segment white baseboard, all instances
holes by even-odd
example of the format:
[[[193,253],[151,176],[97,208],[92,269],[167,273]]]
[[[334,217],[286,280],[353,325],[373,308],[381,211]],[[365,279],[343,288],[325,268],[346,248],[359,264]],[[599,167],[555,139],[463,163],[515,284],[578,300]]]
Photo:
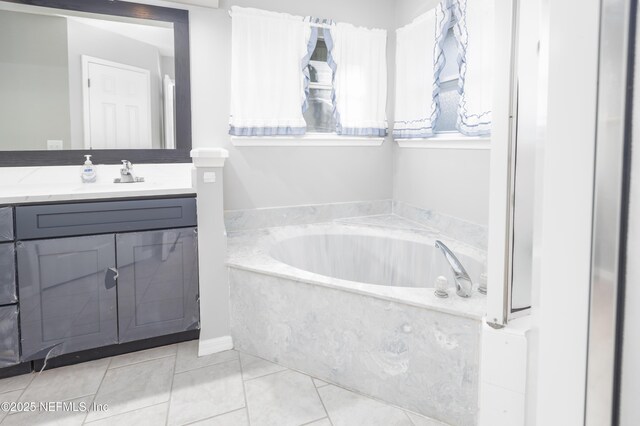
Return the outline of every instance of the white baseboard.
[[[222,336],[217,338],[202,340],[199,341],[199,345],[198,356],[203,356],[212,354],[224,351],[233,349],[233,341],[231,336]]]

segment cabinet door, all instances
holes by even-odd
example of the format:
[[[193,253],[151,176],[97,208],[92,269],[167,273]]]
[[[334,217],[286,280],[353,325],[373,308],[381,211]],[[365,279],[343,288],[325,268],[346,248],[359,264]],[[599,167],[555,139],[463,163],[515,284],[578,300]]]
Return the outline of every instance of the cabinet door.
[[[0,243],[0,305],[15,303],[17,299],[16,295],[15,270],[15,247],[13,243]]]
[[[0,241],[12,241],[14,238],[13,209],[14,208],[9,207],[0,207]]]
[[[180,229],[121,234],[117,234],[118,294],[119,342],[124,342],[164,335],[199,328],[197,245],[195,228]]]
[[[115,236],[106,235],[30,241],[17,243],[18,275],[21,314],[20,319],[22,343],[22,361],[42,359],[49,353],[53,356],[117,343],[117,324],[115,262]]]
[[[19,363],[19,345],[18,322],[18,310],[16,305],[0,307],[0,368],[11,366]]]

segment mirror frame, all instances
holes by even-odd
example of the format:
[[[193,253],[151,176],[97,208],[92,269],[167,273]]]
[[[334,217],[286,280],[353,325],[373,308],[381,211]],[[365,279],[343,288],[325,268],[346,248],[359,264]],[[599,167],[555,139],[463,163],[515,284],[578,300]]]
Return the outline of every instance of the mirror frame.
[[[119,164],[123,158],[135,163],[191,163],[190,152],[192,145],[191,110],[190,75],[189,10],[178,9],[114,0],[0,0],[4,2],[59,9],[168,22],[173,23],[174,28],[176,111],[176,149],[146,149],[64,150],[54,151],[42,150],[20,151],[0,151],[0,167],[67,165],[81,165],[85,154],[91,154],[95,164]]]

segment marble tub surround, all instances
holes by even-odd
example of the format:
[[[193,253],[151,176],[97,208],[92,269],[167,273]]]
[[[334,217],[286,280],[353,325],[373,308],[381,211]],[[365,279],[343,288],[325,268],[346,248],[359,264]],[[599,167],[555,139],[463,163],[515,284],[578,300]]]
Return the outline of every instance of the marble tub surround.
[[[309,224],[331,221],[342,218],[390,214],[392,209],[392,200],[379,200],[373,201],[336,203],[280,207],[225,211],[225,223],[227,232],[231,232],[283,226]]]
[[[403,202],[394,200],[392,204],[392,210],[394,214],[427,227],[439,230],[442,234],[446,235],[453,239],[466,243],[474,247],[486,250],[488,242],[488,230],[487,226],[481,225],[448,215],[432,210],[419,208]]]
[[[353,218],[359,223],[364,223],[368,220],[370,224],[377,224],[391,228],[398,227],[408,229],[425,229],[435,231],[454,239],[486,251],[488,238],[488,231],[486,226],[477,224],[432,210],[420,208],[400,201],[390,200],[369,201],[278,207],[241,210],[225,210],[225,223],[227,232],[233,232],[283,226],[320,223],[332,221],[348,221]]]
[[[477,421],[480,321],[461,315],[453,315],[436,310],[419,308],[378,297],[368,296],[270,275],[230,268],[231,324],[235,346],[239,350],[312,375],[318,378],[453,425],[475,425]],[[327,409],[332,409],[332,402],[345,401],[344,396],[327,392]]]
[[[439,231],[435,228],[412,221],[393,213],[389,214],[357,217],[336,219],[334,222],[348,224],[352,224],[376,227],[382,227],[390,229],[399,229],[420,231],[432,233],[434,235],[439,234]]]
[[[429,284],[434,274],[450,274],[450,269],[441,253],[434,250],[435,239],[441,239],[454,251],[475,279],[484,271],[482,250],[449,238],[429,226],[392,214],[339,218],[330,222],[265,228],[228,233],[228,261],[231,298],[231,328],[235,347],[242,351],[312,375],[318,378],[453,425],[474,425],[477,421],[480,332],[486,297],[476,292],[467,300],[456,296],[452,285],[447,299],[437,298]],[[338,400],[338,395],[328,396],[329,404]]]
[[[274,257],[274,250],[281,243],[311,236],[321,237],[325,235],[364,237],[379,239],[390,239],[432,248],[436,239],[442,239],[462,260],[475,259],[474,263],[467,262],[469,272],[475,281],[484,268],[481,263],[483,252],[468,245],[451,240],[432,230],[416,225],[395,216],[387,215],[316,224],[269,228],[241,232],[229,233],[228,240],[227,265],[233,268],[268,274],[273,276],[375,297],[390,301],[402,302],[412,306],[426,308],[480,320],[485,312],[486,297],[476,292],[468,300],[456,296],[453,287],[449,288],[450,297],[442,299],[435,296],[429,282],[424,282],[437,272],[430,274],[424,268],[433,268],[435,262],[444,275],[451,273],[441,254],[436,252],[425,252],[425,259],[415,260],[416,276],[415,287],[379,285],[334,277],[302,269],[282,262]],[[290,250],[298,251],[293,245]]]
[[[116,184],[112,181],[120,176],[120,165],[97,165],[97,181],[93,183],[83,183],[80,178],[81,165],[85,161],[80,157],[76,166],[14,167],[0,168],[0,204],[17,204],[43,202],[82,200],[188,194],[196,193],[192,183],[192,171],[193,167],[191,163],[162,164],[134,164],[134,175],[146,178],[145,182],[128,184]]]

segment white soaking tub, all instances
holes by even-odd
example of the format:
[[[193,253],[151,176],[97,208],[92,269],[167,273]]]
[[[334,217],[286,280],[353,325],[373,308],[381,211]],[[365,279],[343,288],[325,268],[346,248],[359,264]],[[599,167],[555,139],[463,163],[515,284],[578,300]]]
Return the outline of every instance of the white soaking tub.
[[[231,233],[228,240],[229,254],[232,336],[238,349],[453,425],[473,425],[477,422],[480,331],[486,298],[475,291],[469,299],[456,296],[450,269],[441,252],[434,247],[435,240],[440,239],[456,254],[475,282],[483,271],[481,251],[453,241],[430,230],[360,225],[352,221],[281,227]],[[451,285],[448,299],[435,298],[433,282],[438,275],[448,275]]]
[[[361,283],[398,287],[411,287],[428,288],[432,287],[436,275],[451,275],[440,250],[435,248],[434,241],[422,242],[409,239],[401,239],[388,236],[377,236],[366,234],[331,233],[309,234],[282,240],[273,246],[270,253],[275,259],[299,269],[329,277]],[[482,265],[478,260],[461,253],[458,258],[467,270],[473,281],[477,283],[482,272]]]

